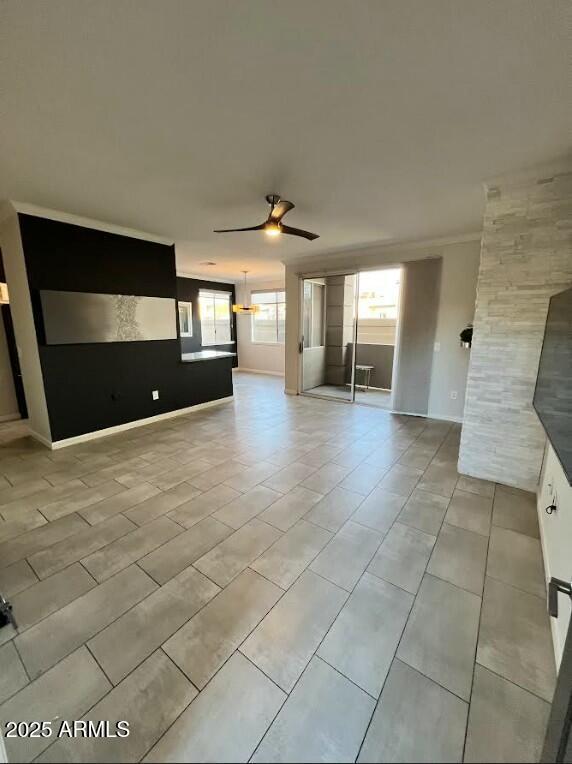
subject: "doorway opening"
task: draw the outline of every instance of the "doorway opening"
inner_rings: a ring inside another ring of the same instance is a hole
[[[401,283],[401,267],[392,267],[379,270],[320,276],[302,279],[302,332],[300,342],[302,377],[300,389],[303,394],[351,402],[357,402],[391,410],[399,309],[399,298]]]

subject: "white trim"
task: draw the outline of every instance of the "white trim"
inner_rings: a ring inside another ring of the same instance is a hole
[[[19,412],[17,412],[10,414],[0,415],[0,422],[6,422],[20,420],[21,416]]]
[[[51,442],[41,436],[37,433],[30,431],[30,435],[38,440],[52,450],[57,450],[61,448],[97,439],[122,432],[142,426],[166,420],[214,406],[233,401],[233,395],[222,398],[171,411],[145,418],[110,427],[61,440]]]
[[[185,278],[210,282],[226,284],[236,285],[235,281],[231,279],[227,279],[219,277],[209,277],[206,275],[194,274],[178,270],[176,272],[176,276],[180,278]]]
[[[348,274],[347,268],[343,271],[332,271],[328,270],[314,271],[310,270],[312,263],[326,260],[334,262],[341,259],[345,262],[351,262],[353,257],[386,254],[406,254],[412,251],[427,249],[434,249],[455,244],[477,241],[481,241],[482,230],[462,234],[432,239],[425,239],[407,240],[372,243],[361,246],[340,248],[326,250],[304,258],[297,256],[283,259],[282,263],[286,266],[297,266],[308,269],[299,271],[297,275],[306,277],[307,274],[336,275]],[[381,269],[379,265],[372,270]],[[358,270],[365,270],[361,266]],[[441,256],[436,253],[435,257]]]
[[[174,239],[107,222],[89,218],[58,210],[47,208],[24,202],[20,202],[15,200],[9,200],[16,212],[20,213],[94,229],[125,236],[154,242],[169,245],[174,245]]]
[[[390,409],[389,413],[400,415],[411,416],[450,422],[462,424],[464,418],[443,416],[435,414],[429,413],[425,413],[427,414],[413,412],[401,411]]]
[[[255,369],[240,367],[236,367],[232,372],[242,372],[259,374],[275,376],[280,377],[284,377],[284,372],[273,371],[267,370]]]

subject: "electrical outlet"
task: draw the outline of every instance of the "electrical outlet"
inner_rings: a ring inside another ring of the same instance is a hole
[[[458,396],[458,395],[457,391],[451,391],[450,393],[450,397],[452,400],[456,400]]]
[[[152,392],[152,396],[153,400],[158,400],[159,398],[159,391],[157,390],[153,390]]]

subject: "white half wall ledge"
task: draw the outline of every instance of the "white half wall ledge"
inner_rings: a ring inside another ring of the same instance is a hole
[[[44,445],[52,450],[57,450],[66,447],[106,437],[132,429],[192,413],[201,410],[234,401],[234,396],[228,396],[226,397],[167,412],[149,417],[94,431],[57,441],[50,441],[32,430],[28,431],[30,435]]]
[[[274,376],[279,377],[284,377],[284,373],[282,372],[266,370],[240,367],[236,367],[232,372],[240,372],[253,373],[257,374]]]

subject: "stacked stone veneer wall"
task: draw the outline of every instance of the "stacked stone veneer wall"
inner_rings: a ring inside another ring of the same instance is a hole
[[[488,188],[485,212],[474,326],[474,338],[470,361],[459,463],[459,472],[529,490],[536,490],[546,438],[532,405],[549,299],[552,295],[572,285],[572,171],[558,175]]]

